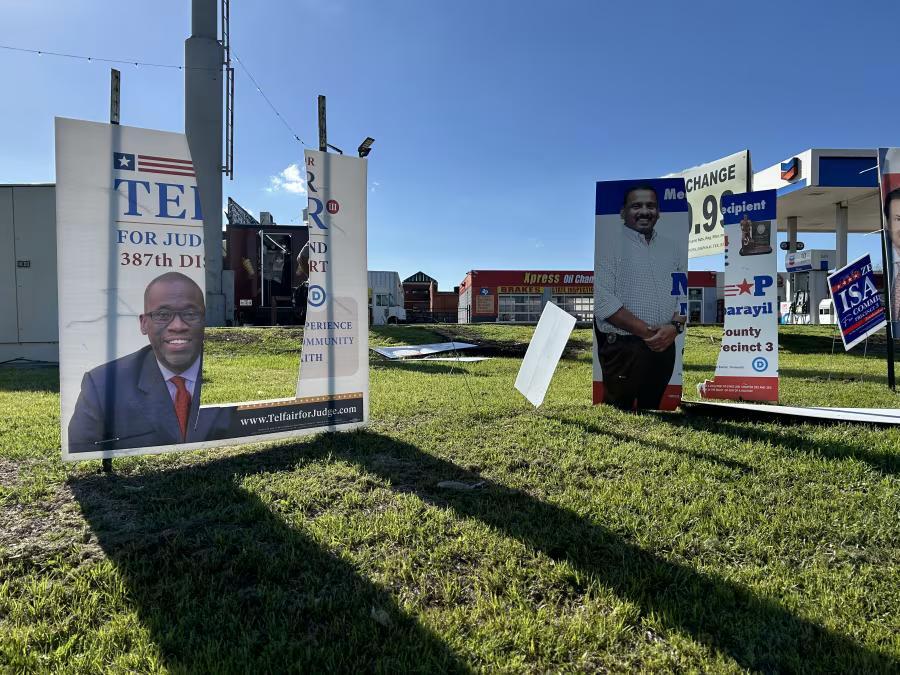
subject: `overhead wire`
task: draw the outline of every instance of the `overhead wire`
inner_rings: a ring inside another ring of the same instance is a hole
[[[34,54],[40,56],[50,56],[80,60],[88,62],[97,62],[158,68],[182,71],[187,70],[212,71],[219,72],[222,68],[212,68],[188,66],[181,64],[170,64],[115,58],[43,50],[5,45],[0,44],[0,49],[16,52]],[[294,139],[303,145],[309,147],[298,135],[275,106],[246,66],[232,49],[231,53],[258,92],[275,115],[282,123]]]
[[[0,45],[0,49],[25,53],[35,54],[39,56],[45,55],[66,58],[81,60],[89,62],[95,61],[99,62],[138,66],[183,70],[199,70],[210,71],[219,69],[214,69],[202,67],[192,67],[176,64],[167,64],[115,58],[93,56],[17,47],[6,45]]]
[[[296,133],[277,109],[262,89],[256,80],[232,48],[231,53],[237,62],[254,85],[258,92],[267,103],[273,112],[281,121],[291,134],[295,140],[305,146],[307,145]]]

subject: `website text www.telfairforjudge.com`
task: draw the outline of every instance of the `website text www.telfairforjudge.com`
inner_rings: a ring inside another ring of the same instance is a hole
[[[354,405],[340,408],[330,407],[322,408],[304,411],[304,410],[273,412],[262,416],[239,419],[242,426],[254,426],[266,424],[290,422],[322,417],[336,417],[342,415],[358,414],[358,406]]]

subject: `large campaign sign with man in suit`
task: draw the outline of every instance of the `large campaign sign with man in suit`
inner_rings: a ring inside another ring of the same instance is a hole
[[[327,174],[315,184],[335,194],[309,213],[320,233],[310,246],[309,267],[325,276],[311,276],[307,317],[316,317],[304,341],[300,377],[315,371],[321,385],[284,400],[205,405],[203,381],[204,339],[206,334],[204,208],[218,208],[203,204],[187,142],[183,134],[58,118],[56,122],[57,228],[60,343],[61,439],[63,460],[103,458],[226,445],[260,438],[282,438],[327,429],[338,430],[359,427],[367,418],[368,374],[367,362],[365,160],[352,158],[352,166],[331,167],[328,160],[320,160]],[[310,206],[314,206],[313,180],[309,180]],[[352,344],[353,350],[330,350]]]

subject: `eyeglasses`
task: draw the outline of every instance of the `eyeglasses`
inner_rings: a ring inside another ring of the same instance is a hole
[[[153,322],[160,325],[167,325],[173,321],[177,314],[183,322],[189,325],[197,325],[203,321],[205,313],[195,309],[187,309],[178,311],[168,309],[155,310],[145,314],[150,317]]]

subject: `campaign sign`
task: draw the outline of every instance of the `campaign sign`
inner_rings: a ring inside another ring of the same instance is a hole
[[[688,169],[673,175],[684,177],[689,208],[690,228],[688,256],[692,258],[721,253],[724,251],[724,220],[721,209],[725,196],[747,192],[751,189],[750,150],[744,150],[723,158]]]
[[[308,176],[311,224],[307,326],[303,342],[297,397],[283,400],[208,405],[209,388],[203,374],[206,319],[204,210],[185,134],[56,118],[56,194],[60,347],[61,446],[64,461],[179,451],[234,444],[249,440],[285,438],[322,430],[352,429],[364,423],[368,414],[366,239],[366,161],[354,158],[307,158],[307,165],[319,164],[321,173]]]
[[[309,230],[308,259],[301,265],[308,284],[307,307],[295,397],[276,401],[252,401],[221,407],[229,409],[230,435],[237,438],[263,435],[274,438],[300,435],[323,430],[338,431],[358,428],[366,423],[369,412],[367,238],[367,160],[317,151],[307,150],[305,156]]]
[[[868,336],[884,327],[887,322],[885,307],[881,296],[876,287],[872,263],[868,253],[828,276],[828,281],[845,350],[849,350]]]
[[[686,320],[688,206],[683,178],[598,182],[596,186],[595,225],[593,403],[603,402],[624,409],[675,409],[680,403],[682,388],[683,327]]]
[[[309,296],[297,389],[298,398],[356,393],[362,403],[356,423],[368,418],[368,295],[366,238],[367,160],[306,149],[305,156],[309,209]]]
[[[900,331],[900,272],[900,148],[879,148],[878,155],[879,175],[883,209],[883,220],[886,239],[884,250],[884,265],[887,293],[890,305],[890,314],[895,337]]]
[[[704,398],[765,401],[778,401],[778,315],[776,279],[775,225],[776,215],[776,190],[724,196],[722,207],[725,223],[725,319],[721,350],[718,356],[714,378],[698,385],[699,394]]]
[[[193,163],[184,134],[56,118],[56,193],[60,350],[61,443],[63,460],[85,459],[195,447],[212,438],[226,435],[227,421],[200,405],[203,396],[202,367],[205,321],[205,268],[203,214]]]

